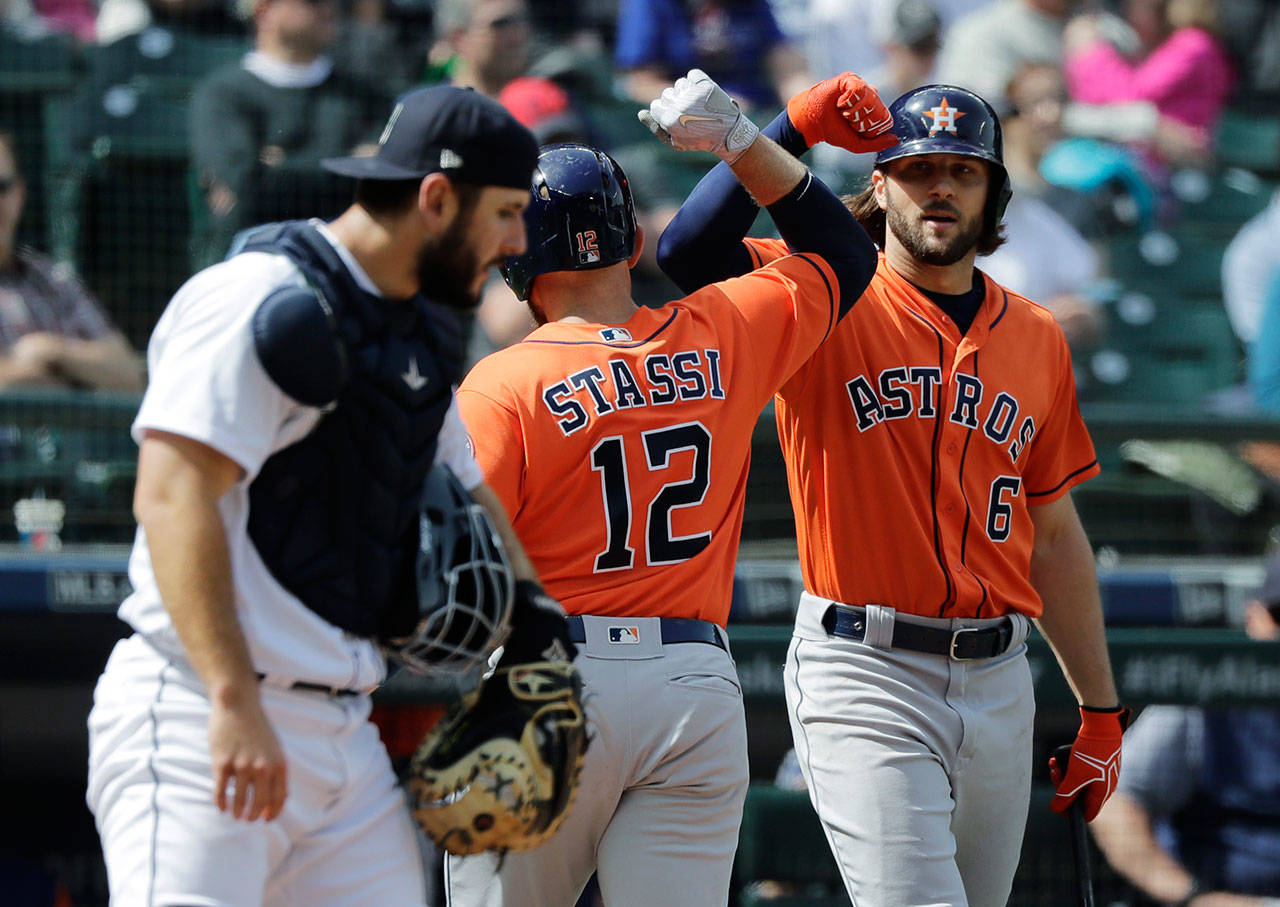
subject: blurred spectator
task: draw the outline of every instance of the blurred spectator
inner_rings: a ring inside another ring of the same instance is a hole
[[[1205,165],[1210,161],[1215,126],[1234,85],[1233,64],[1215,36],[1217,17],[1216,0],[1124,0],[1125,19],[1136,39],[1136,52],[1128,56],[1104,33],[1100,17],[1089,15],[1074,19],[1067,30],[1064,69],[1070,96],[1083,104],[1098,105],[1140,102],[1154,107],[1152,114],[1142,115],[1141,108],[1131,108],[1124,118],[1146,134],[1135,142],[1159,184],[1165,182],[1165,165]]]
[[[1012,108],[1003,120],[1004,160],[1014,191],[1004,218],[1007,240],[1001,247],[978,263],[980,268],[1001,284],[1051,310],[1074,350],[1099,338],[1105,322],[1095,295],[1100,275],[1099,256],[1086,239],[1056,208],[1059,199],[1071,195],[1044,182],[1037,165],[1048,148],[1061,137],[1062,81],[1055,66],[1032,65],[1021,68],[1005,91]]]
[[[0,131],[0,387],[31,386],[85,388],[140,391],[145,385],[142,360],[128,345],[84,287],[65,268],[29,248],[14,243],[25,200],[25,188],[11,135]]]
[[[207,206],[207,222],[196,259],[206,263],[220,258],[236,230],[255,223],[341,209],[346,194],[337,179],[318,168],[320,158],[354,153],[376,141],[390,103],[387,89],[338,69],[326,52],[335,39],[335,0],[246,0],[251,2],[255,27],[254,49],[239,62],[218,69],[199,85],[192,100],[191,153]]]
[[[899,0],[893,8],[888,34],[882,44],[883,59],[880,65],[867,71],[863,76],[881,95],[888,103],[910,90],[931,83],[940,46],[942,27],[941,17],[933,0]]]
[[[1224,252],[1222,263],[1222,279],[1224,304],[1234,330],[1244,345],[1252,344],[1258,337],[1260,324],[1263,319],[1264,303],[1269,285],[1280,270],[1280,193],[1277,192],[1266,209],[1246,222],[1235,235]]]
[[[1253,405],[1269,413],[1280,415],[1280,268],[1273,267],[1264,276],[1260,294],[1261,312],[1256,335],[1247,347],[1246,368],[1246,380]],[[1280,472],[1273,468],[1269,473],[1274,480],[1280,481]]]
[[[933,0],[893,0],[887,6],[890,16],[879,51],[879,64],[864,70],[854,70],[876,89],[887,104],[908,91],[931,82],[942,33],[942,18]],[[812,165],[829,184],[839,187],[853,178],[867,176],[872,168],[875,154],[855,155],[835,145],[821,143],[810,152]]]
[[[350,0],[345,5],[338,38],[333,51],[336,67],[369,81],[379,81],[386,86],[388,95],[397,96],[412,87],[425,61],[425,30],[418,21],[396,15],[396,0]]]
[[[784,37],[767,0],[619,0],[615,63],[624,71],[627,94],[639,103],[647,104],[691,68],[702,68],[743,106],[777,110],[790,96],[812,84],[804,58]]]
[[[1090,826],[1108,862],[1147,897],[1164,904],[1233,907],[1274,904],[1280,893],[1280,712],[1274,708],[1230,708],[1207,710],[1177,706],[1150,706],[1126,733],[1118,789]],[[1266,564],[1264,584],[1246,605],[1245,630],[1252,639],[1276,641],[1280,636],[1280,558],[1273,554]]]
[[[895,30],[895,18],[901,5],[897,0],[811,0],[803,14],[805,52],[811,74],[819,79],[832,77],[844,71],[852,71],[862,75],[879,70],[885,65],[885,44],[892,40]],[[937,0],[929,3],[941,19],[940,37],[951,24],[979,7],[986,6],[991,0]],[[897,96],[882,88],[881,93],[887,104]]]
[[[0,0],[0,26],[25,39],[35,39],[51,33],[70,33],[83,44],[93,42],[97,10],[92,0]]]
[[[1061,65],[1063,45],[1063,32],[1068,15],[1076,4],[1074,0],[995,0],[959,20],[945,33],[937,67],[939,82],[967,87],[984,98],[1003,114],[1007,104],[1003,92],[1015,73],[1026,64]]]
[[[155,26],[209,36],[240,37],[244,32],[244,23],[234,13],[227,0],[102,0],[98,10],[96,24],[96,41],[101,44],[108,44]]]
[[[518,121],[532,132],[540,145],[574,141],[585,142],[588,138],[584,122],[573,107],[569,94],[554,81],[539,77],[523,76],[510,81],[496,98]]]
[[[472,88],[494,99],[510,81],[526,72],[532,35],[528,10],[523,0],[439,0],[435,8],[435,28],[437,40],[430,54],[430,64],[455,85]]]
[[[1220,0],[1219,16],[1221,25],[1221,38],[1237,65],[1237,71],[1242,77],[1242,88],[1246,91],[1263,97],[1273,105],[1280,102],[1280,5],[1273,0]]]

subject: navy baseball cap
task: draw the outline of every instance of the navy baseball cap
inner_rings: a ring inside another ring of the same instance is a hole
[[[322,165],[331,172],[358,179],[373,180],[416,180],[436,171],[468,183],[528,189],[539,152],[534,136],[497,102],[473,90],[442,84],[410,92],[398,100],[380,139],[375,155],[323,159]]]

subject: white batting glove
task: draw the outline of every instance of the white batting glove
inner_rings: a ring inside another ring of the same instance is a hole
[[[759,129],[717,83],[701,70],[695,68],[668,88],[644,110],[638,112],[639,119],[658,137],[677,150],[700,150],[714,153],[727,163],[734,163],[757,138]]]

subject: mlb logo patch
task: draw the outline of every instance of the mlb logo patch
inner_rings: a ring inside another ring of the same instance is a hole
[[[639,644],[639,627],[634,626],[612,626],[608,627],[608,636],[610,644]]]
[[[628,330],[621,328],[605,328],[599,332],[602,339],[609,342],[626,341],[630,341],[633,339]]]

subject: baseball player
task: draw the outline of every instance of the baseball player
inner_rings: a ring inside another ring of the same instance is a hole
[[[541,325],[522,342],[478,362],[457,393],[486,480],[504,504],[549,592],[569,611],[592,733],[577,801],[557,836],[528,852],[448,858],[446,884],[451,907],[571,907],[595,869],[609,906],[708,907],[725,904],[748,776],[743,702],[725,631],[741,523],[752,430],[761,408],[834,328],[871,274],[876,249],[831,191],[757,129],[706,74],[694,69],[640,114],[654,132],[678,149],[712,150],[773,217],[784,239],[770,265],[656,309],[636,306],[629,277],[643,246],[626,177],[609,155],[582,145],[550,146],[540,156],[528,211],[529,251],[509,262],[503,274]],[[888,129],[887,111],[872,89],[863,90],[860,102],[880,111],[879,129]],[[848,124],[846,141],[880,147],[895,140],[862,136]]]
[[[274,224],[250,236],[241,253],[194,276],[179,290],[158,323],[149,346],[150,384],[132,429],[140,448],[135,508],[140,526],[128,570],[134,590],[119,610],[135,633],[116,646],[94,692],[87,799],[102,838],[112,903],[133,905],[423,905],[425,884],[409,814],[370,714],[370,694],[387,672],[378,640],[398,637],[418,619],[414,570],[423,479],[435,461],[449,466],[498,524],[526,600],[535,593],[534,574],[469,451],[451,391],[461,370],[461,344],[451,306],[474,306],[489,266],[526,249],[522,217],[537,144],[499,105],[473,92],[446,86],[410,93],[396,106],[376,157],[327,160],[327,168],[358,179],[354,204],[336,220]]]
[[[817,353],[782,386],[774,405],[788,471],[804,584],[785,670],[787,701],[800,766],[852,900],[859,905],[1004,905],[1019,857],[1029,792],[1034,701],[1024,642],[1033,619],[1050,642],[1081,705],[1082,725],[1053,807],[1060,810],[1079,797],[1091,818],[1114,786],[1126,713],[1119,705],[1106,651],[1092,553],[1067,491],[1100,470],[1077,406],[1068,347],[1050,312],[990,281],[974,262],[1001,242],[1000,219],[1010,193],[996,114],[982,99],[962,88],[932,85],[907,93],[889,107],[898,144],[879,152],[869,187],[845,202],[882,249],[868,288]],[[701,182],[662,238],[659,260],[685,290],[771,260],[784,251],[775,240],[740,240],[756,210],[719,166]],[[822,140],[840,145],[848,75],[791,98],[787,113],[766,130],[795,154]]]

